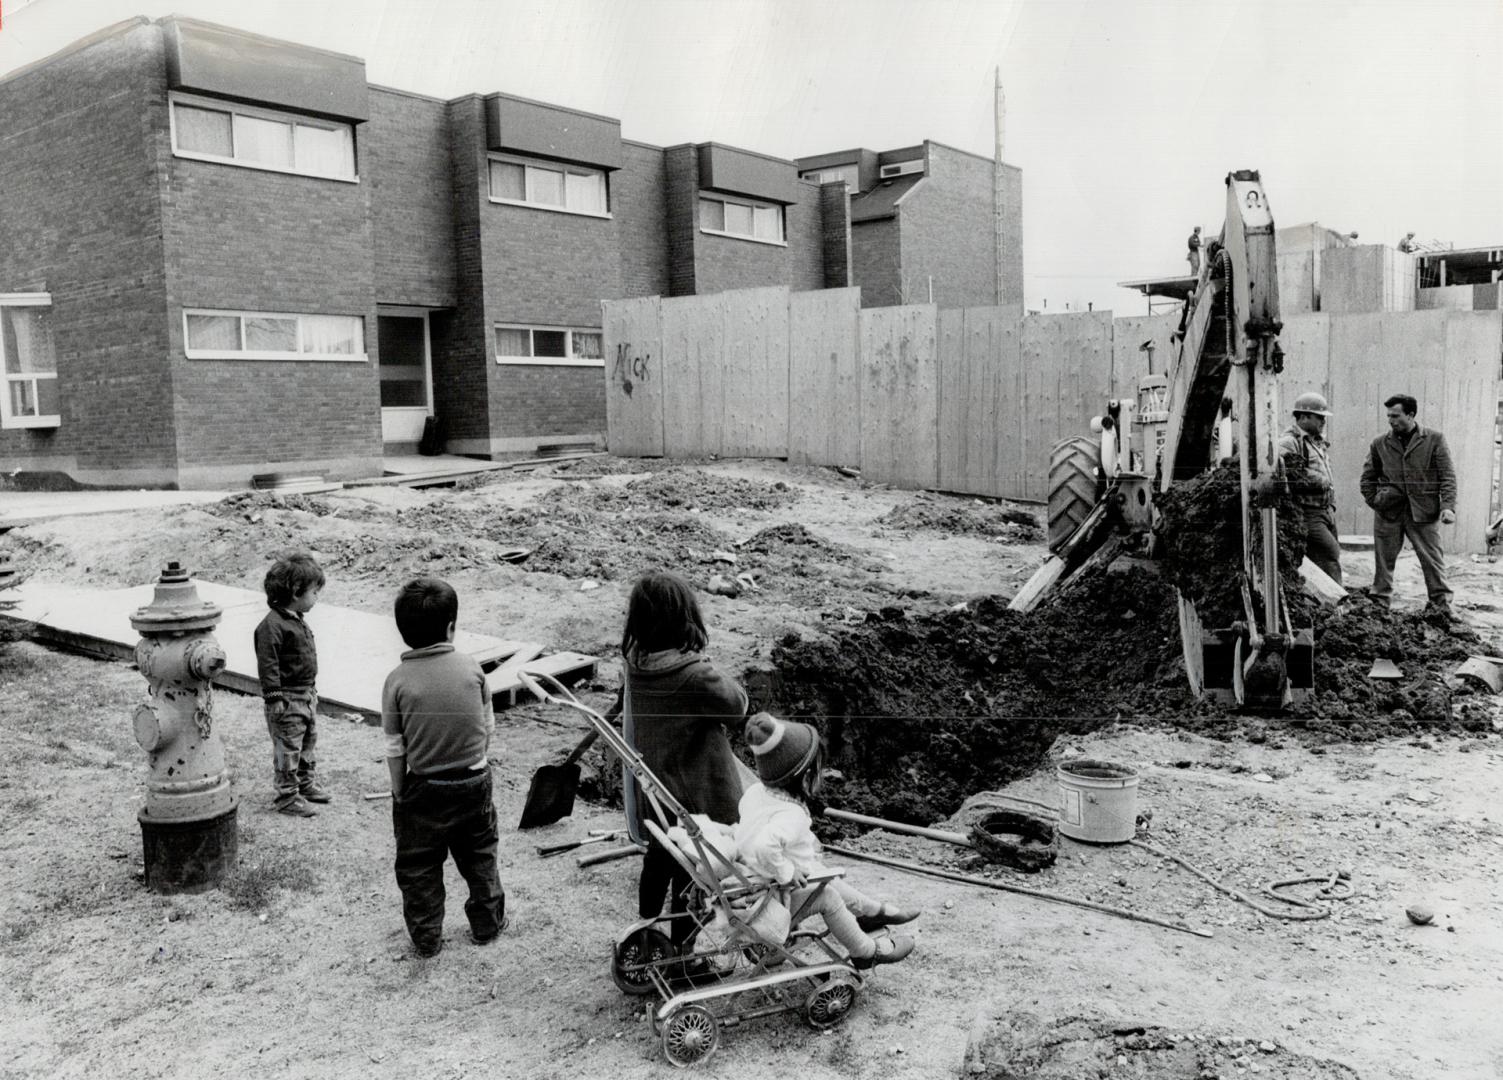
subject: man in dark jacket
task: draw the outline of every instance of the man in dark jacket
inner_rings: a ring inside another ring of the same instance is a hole
[[[1374,509],[1375,577],[1369,595],[1385,607],[1391,602],[1393,569],[1405,538],[1409,540],[1422,567],[1430,605],[1448,611],[1451,592],[1446,580],[1439,525],[1454,523],[1457,488],[1455,471],[1444,436],[1438,431],[1421,428],[1416,421],[1417,401],[1410,395],[1394,395],[1384,402],[1391,431],[1373,441],[1361,474],[1360,489],[1366,503]]]

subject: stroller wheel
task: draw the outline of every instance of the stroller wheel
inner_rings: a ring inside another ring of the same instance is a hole
[[[661,931],[648,927],[631,934],[615,949],[612,965],[612,975],[616,984],[624,993],[636,996],[652,994],[656,990],[648,966],[658,964],[676,955],[670,939]]]
[[[662,1043],[666,1059],[675,1067],[685,1068],[707,1061],[717,1048],[719,1035],[718,1024],[713,1014],[703,1006],[691,1004],[674,1010],[663,1022]]]
[[[835,1027],[844,1021],[854,1006],[859,993],[859,985],[851,976],[844,974],[833,974],[811,992],[805,1003],[805,1017],[810,1026],[817,1030],[824,1030]]]

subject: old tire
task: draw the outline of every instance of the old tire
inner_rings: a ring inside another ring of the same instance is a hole
[[[1048,547],[1055,553],[1071,536],[1094,508],[1102,493],[1102,479],[1099,466],[1100,451],[1098,444],[1083,436],[1072,436],[1056,444],[1051,454],[1048,482]]]

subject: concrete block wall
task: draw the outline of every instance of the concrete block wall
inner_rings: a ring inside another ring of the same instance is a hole
[[[455,251],[453,195],[450,176],[450,138],[447,106],[440,100],[373,86],[369,96],[371,119],[356,130],[362,177],[371,211],[375,292],[378,303],[447,308],[455,304]]]
[[[10,468],[65,472],[84,483],[125,486],[168,486],[177,483],[173,384],[168,364],[167,318],[158,178],[160,145],[148,136],[142,115],[165,108],[165,65],[160,29],[140,19],[113,27],[67,51],[0,80],[0,174],[6,187],[0,199],[0,292],[46,291],[52,294],[51,318],[58,371],[61,424],[57,429],[0,429],[0,458]]]
[[[172,156],[166,97],[146,109],[152,141],[165,165],[162,174],[163,254],[166,268],[168,352],[173,378],[179,466],[186,487],[247,483],[257,471],[309,471],[339,479],[379,473],[381,452],[379,389],[371,219],[367,200],[368,164],[357,150],[357,184]],[[184,308],[352,315],[364,318],[367,361],[189,360],[184,353]]]

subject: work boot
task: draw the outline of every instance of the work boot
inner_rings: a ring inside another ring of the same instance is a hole
[[[915,942],[909,937],[900,935],[894,937],[877,939],[877,950],[871,957],[850,957],[850,963],[856,970],[867,970],[875,965],[895,963],[904,959],[912,952]]]
[[[421,958],[430,958],[435,957],[442,951],[443,943],[441,938],[431,942],[427,942],[420,944],[415,941],[413,945],[414,953]]]
[[[908,923],[920,916],[921,912],[918,908],[905,908],[889,903],[883,903],[880,912],[874,915],[857,916],[858,926],[867,933],[889,926]]]
[[[310,803],[325,804],[331,802],[332,797],[315,782],[310,781],[301,787],[299,793],[302,798]]]
[[[317,812],[300,794],[284,802],[279,802],[275,807],[277,812],[285,815],[308,818],[317,816]]]
[[[478,946],[483,946],[491,944],[499,937],[501,933],[509,929],[510,923],[510,915],[504,915],[498,928],[490,935],[482,937],[471,931],[471,938],[474,944]]]

